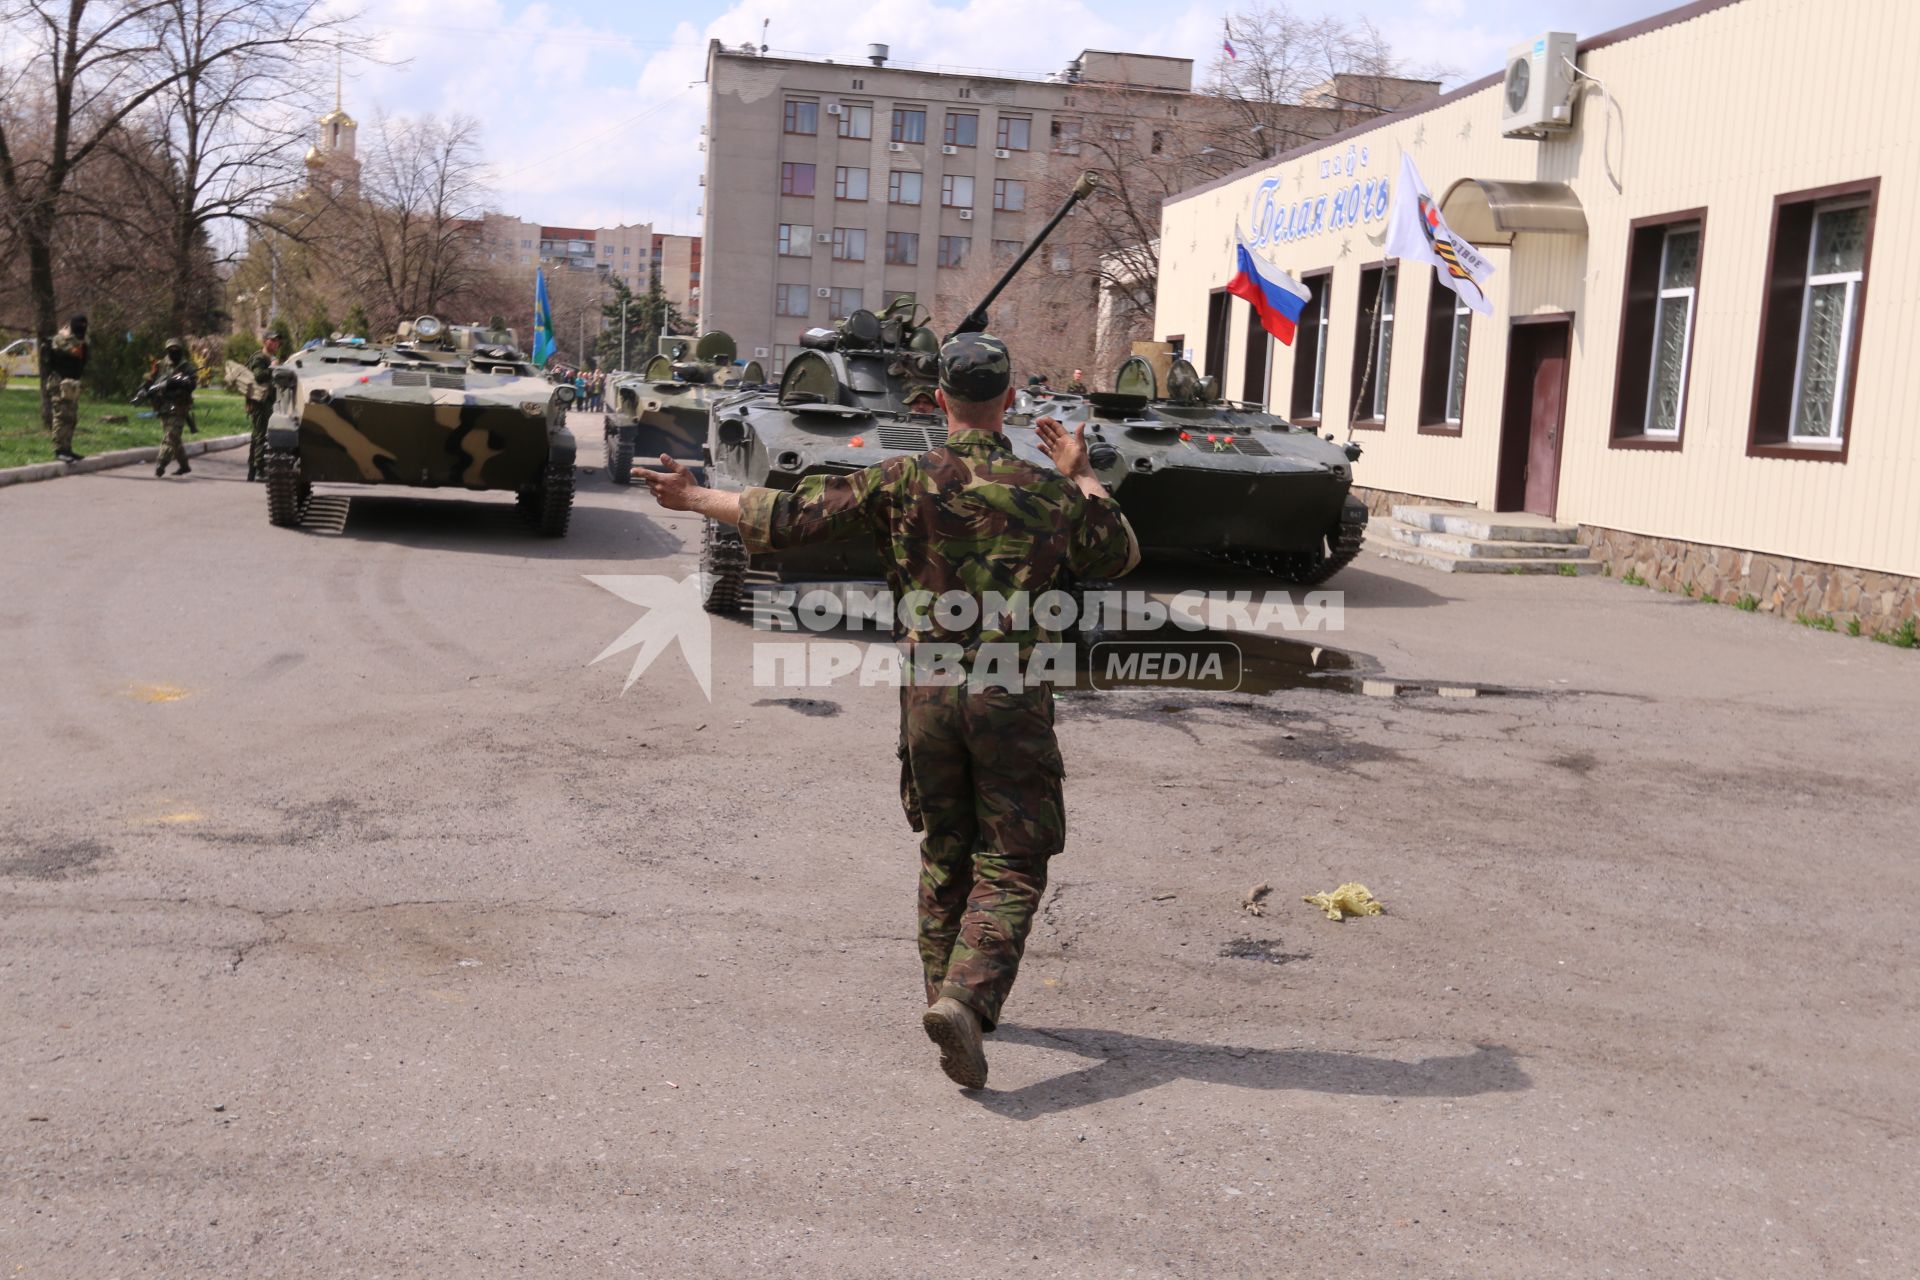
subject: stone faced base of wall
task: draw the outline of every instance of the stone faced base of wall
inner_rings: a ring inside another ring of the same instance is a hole
[[[1631,570],[1650,587],[1712,598],[1730,604],[1749,594],[1758,600],[1758,611],[1789,619],[1831,617],[1841,630],[1857,619],[1864,634],[1889,633],[1920,613],[1920,579],[1581,525],[1577,537],[1614,578],[1623,577]]]
[[[1371,518],[1391,516],[1391,508],[1396,505],[1443,506],[1471,506],[1472,504],[1450,499],[1428,497],[1395,491],[1376,489],[1356,485],[1351,488],[1351,493],[1366,503]]]

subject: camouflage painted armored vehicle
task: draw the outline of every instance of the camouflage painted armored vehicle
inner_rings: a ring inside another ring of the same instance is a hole
[[[1100,476],[1128,516],[1144,551],[1207,553],[1293,584],[1313,585],[1326,581],[1360,552],[1368,516],[1365,504],[1349,493],[1359,445],[1340,446],[1255,405],[1223,402],[1187,360],[1174,360],[1163,397],[1149,362],[1136,356],[1121,366],[1112,393],[1024,395],[1008,419],[1009,437],[1018,440],[1041,415],[1071,424],[1086,423],[1090,455]]]
[[[782,370],[776,386],[722,396],[712,403],[706,450],[709,485],[730,491],[758,485],[788,490],[808,475],[854,473],[897,453],[920,453],[944,443],[946,430],[935,400],[940,339],[911,295],[901,297],[880,313],[860,309],[833,328],[812,328],[800,336],[801,349]],[[710,612],[728,613],[740,608],[749,583],[871,578],[881,571],[874,547],[851,540],[748,556],[736,530],[709,520],[703,529],[702,582],[704,603]],[[988,307],[1069,211],[1096,188],[1096,176],[1089,173],[954,332],[984,331]],[[1021,456],[1050,467],[1030,427],[1011,438]]]
[[[407,325],[391,345],[317,345],[296,353],[273,371],[276,399],[268,430],[266,465],[269,517],[276,526],[298,525],[315,482],[513,491],[523,513],[540,534],[558,537],[567,532],[573,496],[575,442],[564,421],[573,388],[549,384],[514,347],[511,331],[444,325],[429,315]]]
[[[657,353],[639,373],[614,374],[607,391],[604,430],[608,477],[616,484],[630,484],[633,458],[653,458],[663,453],[676,458],[699,457],[707,439],[709,410],[715,398],[765,383],[765,371],[757,360],[739,366],[735,341],[723,331],[713,330],[696,339],[680,336],[662,336]]]

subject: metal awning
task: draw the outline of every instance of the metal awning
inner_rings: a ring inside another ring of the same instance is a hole
[[[1562,182],[1461,179],[1451,186],[1441,200],[1441,212],[1451,230],[1470,243],[1483,246],[1510,246],[1517,232],[1586,235],[1589,230],[1580,201],[1568,185]]]

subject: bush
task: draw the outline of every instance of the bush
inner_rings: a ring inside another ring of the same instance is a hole
[[[261,344],[249,331],[241,330],[232,334],[227,341],[225,348],[225,359],[245,365],[261,348]]]
[[[95,307],[91,316],[89,360],[83,382],[86,391],[95,397],[124,402],[143,384],[160,352],[166,337],[153,328],[131,329],[125,315],[110,305]]]

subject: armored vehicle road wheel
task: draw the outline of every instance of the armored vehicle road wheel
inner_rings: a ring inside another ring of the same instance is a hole
[[[517,505],[522,514],[542,537],[564,537],[568,530],[574,495],[574,471],[571,466],[559,467],[549,463],[535,484],[517,492]]]
[[[1282,553],[1271,556],[1271,571],[1282,580],[1302,586],[1314,586],[1325,582],[1356,558],[1363,546],[1368,514],[1366,506],[1358,499],[1348,496],[1339,521],[1319,551]]]
[[[268,510],[270,523],[280,527],[297,527],[304,516],[311,494],[311,484],[301,479],[299,454],[290,451],[269,449],[265,461]]]
[[[609,433],[606,438],[606,467],[609,480],[618,485],[631,485],[634,449],[632,444],[621,440],[617,433]]]
[[[706,612],[723,615],[738,613],[743,603],[744,581],[748,555],[737,529],[710,519],[705,521],[700,565],[702,604]]]

